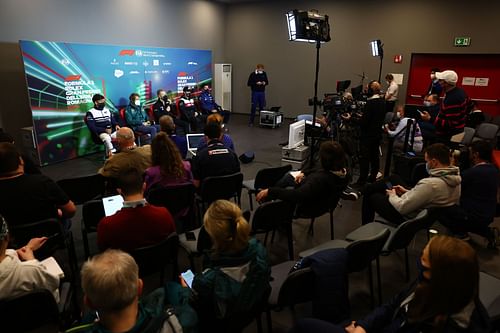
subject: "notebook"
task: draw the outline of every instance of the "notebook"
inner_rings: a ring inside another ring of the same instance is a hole
[[[60,278],[64,278],[64,273],[63,271],[57,262],[54,258],[55,257],[48,257],[40,262],[46,269],[49,273]]]
[[[200,133],[196,134],[188,134],[186,135],[187,141],[187,145],[188,151],[191,155],[192,156],[196,156],[196,153],[198,145],[200,141],[204,136],[204,134]]]
[[[106,216],[110,216],[115,214],[116,212],[122,208],[123,204],[123,197],[120,195],[116,195],[114,196],[106,197],[102,199],[103,204],[105,213]]]

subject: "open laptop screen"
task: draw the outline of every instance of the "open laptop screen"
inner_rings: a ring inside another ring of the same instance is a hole
[[[196,150],[200,141],[204,136],[205,135],[201,133],[199,134],[188,134],[186,135],[188,147],[189,150]]]

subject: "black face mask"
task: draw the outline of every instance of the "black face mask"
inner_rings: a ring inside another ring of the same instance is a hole
[[[105,103],[97,103],[95,107],[97,110],[103,110],[105,106]]]
[[[168,96],[166,95],[165,96],[164,95],[162,99],[164,102],[168,102]]]

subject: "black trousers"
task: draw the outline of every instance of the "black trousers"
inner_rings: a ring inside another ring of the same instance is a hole
[[[362,223],[363,225],[374,221],[375,213],[377,213],[386,220],[394,224],[401,224],[406,220],[392,205],[389,201],[386,191],[387,187],[385,183],[389,182],[393,185],[400,185],[406,188],[406,185],[398,175],[393,175],[385,179],[366,186],[364,191],[362,205]]]
[[[360,175],[358,181],[360,183],[365,183],[366,181],[375,182],[377,174],[380,168],[380,157],[379,152],[380,138],[361,137],[360,142]]]

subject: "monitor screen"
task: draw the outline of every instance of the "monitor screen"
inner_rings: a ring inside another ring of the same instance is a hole
[[[290,124],[289,130],[289,134],[288,147],[290,148],[294,148],[299,146],[303,144],[304,142],[305,124],[306,124],[305,120],[301,120],[294,123]]]

